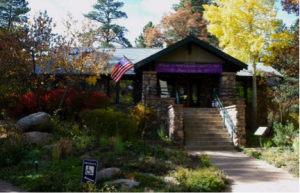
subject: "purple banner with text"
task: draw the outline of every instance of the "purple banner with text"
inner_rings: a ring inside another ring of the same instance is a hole
[[[222,64],[184,64],[166,63],[159,63],[158,65],[157,63],[156,70],[157,72],[176,73],[222,73]]]

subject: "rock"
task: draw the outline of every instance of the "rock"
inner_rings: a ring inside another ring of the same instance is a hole
[[[134,186],[138,186],[140,183],[133,180],[125,179],[119,179],[117,180],[112,181],[108,182],[105,182],[105,184],[113,185],[114,184],[119,184],[121,185],[120,188],[121,191],[128,190]]]
[[[145,189],[144,187],[144,192],[153,192],[155,191],[150,188],[151,187],[146,187]]]
[[[32,131],[34,132],[30,132],[24,133],[21,135],[23,140],[24,140],[25,143],[32,144],[44,144],[49,143],[49,141],[53,138],[53,134],[41,132]]]
[[[55,149],[59,149],[57,150],[61,151],[60,144],[53,144],[51,145],[47,145],[42,148],[45,150],[53,151],[51,150]],[[67,155],[71,155],[75,152],[73,147],[72,144],[68,144],[68,146],[67,146],[65,154]],[[63,152],[60,152],[60,156],[62,153]]]
[[[179,181],[172,177],[166,177],[164,178],[165,182],[172,184],[179,185],[180,183],[181,182],[177,182]]]
[[[109,168],[105,169],[97,173],[97,180],[103,178],[111,178],[117,175],[120,171],[120,169],[118,168]]]
[[[52,122],[49,114],[42,112],[38,112],[25,117],[21,119],[17,122],[16,129],[21,132],[39,131],[40,132],[51,132],[53,129],[53,124]]]

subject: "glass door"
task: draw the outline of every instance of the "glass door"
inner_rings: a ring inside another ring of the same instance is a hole
[[[185,108],[186,107],[190,107],[190,98],[189,93],[190,93],[189,89],[190,91],[189,85],[189,81],[176,81],[176,97],[178,97],[179,104],[183,104]]]

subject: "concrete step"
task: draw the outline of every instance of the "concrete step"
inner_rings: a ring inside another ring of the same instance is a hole
[[[211,116],[204,117],[192,115],[189,116],[187,115],[185,116],[183,116],[185,122],[195,122],[193,121],[202,122],[208,121],[211,122],[215,122],[217,121],[222,122],[223,119],[221,117],[213,116],[209,115]]]
[[[184,112],[190,112],[195,111],[193,112],[200,111],[219,111],[215,108],[184,108],[184,110],[183,108]]]
[[[192,142],[188,140],[187,142],[186,140],[185,144],[188,146],[215,146],[222,147],[231,146],[232,144],[231,142],[225,141],[197,141],[193,142],[195,141]]]
[[[185,128],[186,132],[193,131],[200,131],[215,130],[221,130],[227,132],[227,131],[223,129],[223,126],[217,125],[207,125],[191,126],[186,126],[185,124]]]
[[[220,147],[216,146],[187,146],[186,144],[185,148],[186,150],[197,151],[223,151],[233,150],[236,148],[233,145]]]
[[[184,119],[184,124],[186,127],[193,126],[205,126],[203,125],[211,127],[216,126],[223,126],[223,122],[221,121],[185,121]]]
[[[190,119],[202,119],[209,118],[207,119],[211,118],[215,118],[222,119],[222,117],[220,115],[216,114],[185,114],[184,113],[183,118]]]
[[[205,133],[207,134],[194,135],[191,133],[186,133],[186,138],[190,138],[194,139],[195,137],[195,139],[208,138],[214,139],[217,138],[215,139],[222,138],[227,138],[231,140],[230,137],[231,136],[227,133],[207,133],[209,134]]]
[[[227,131],[223,129],[223,122],[222,118],[217,110],[213,108],[197,108],[193,109],[192,108],[188,109],[184,109],[184,124],[186,132],[185,137],[186,150],[207,150],[212,151],[233,150],[236,148],[232,144],[230,136]]]
[[[218,115],[220,114],[216,111],[186,111],[182,114],[187,115]]]
[[[200,137],[202,136],[196,137],[186,136],[185,139],[185,141],[190,143],[195,142],[231,142],[231,140],[228,136],[226,137],[220,138],[216,138]]]

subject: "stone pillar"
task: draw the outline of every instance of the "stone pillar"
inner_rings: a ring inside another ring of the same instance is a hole
[[[153,71],[145,71],[143,72],[142,83],[142,100],[144,101],[146,96],[146,98],[153,97],[157,96],[157,89],[156,91],[157,85],[157,72]]]
[[[224,105],[224,107],[228,113],[235,127],[235,133],[233,137],[233,141],[235,146],[245,146],[246,142],[245,136],[246,134],[246,110],[245,99],[235,99],[236,101],[232,103],[236,103],[235,104],[230,106]],[[232,102],[231,100],[229,101],[224,101],[225,103],[230,102],[228,103]],[[227,128],[229,133],[231,133],[230,128]]]
[[[173,104],[168,107],[168,124],[169,136],[172,142],[176,145],[180,147],[183,147],[184,143],[184,139],[183,120],[183,105],[181,104]]]
[[[224,72],[222,73],[221,73],[219,89],[219,98],[233,98],[231,97],[235,96],[236,77],[236,72]]]

